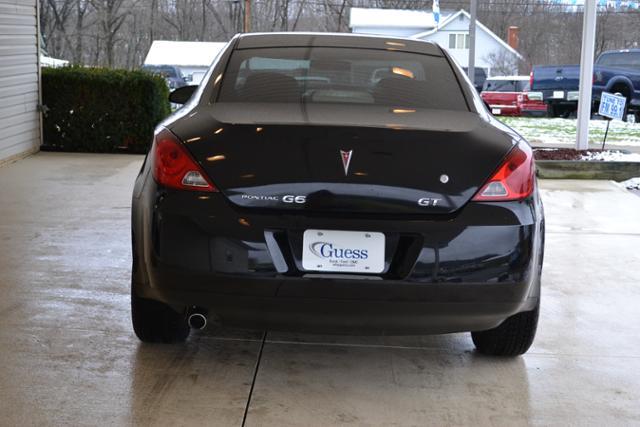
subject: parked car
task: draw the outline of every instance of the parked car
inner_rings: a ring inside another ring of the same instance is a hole
[[[180,69],[178,67],[170,65],[143,65],[142,70],[158,75],[164,78],[170,90],[174,90],[181,87],[185,86],[188,84]]]
[[[485,69],[483,68],[478,67],[474,67],[474,85],[478,93],[482,91],[484,84],[487,78],[487,73]],[[468,67],[463,67],[464,73],[467,74],[468,72]]]
[[[490,107],[492,114],[497,115],[520,116],[520,108],[518,104],[518,96],[527,90],[529,83],[529,76],[497,76],[488,78],[485,82],[481,93],[481,97]]]
[[[592,99],[593,99],[592,111],[597,112],[600,98],[602,92],[620,93],[628,99],[627,111],[635,114],[638,121],[640,121],[640,49],[626,49],[624,50],[606,51],[599,55],[595,62],[594,67]],[[562,66],[537,66],[533,68],[531,75],[531,91],[542,92],[544,101],[548,106],[549,115],[554,117],[561,116],[565,117],[577,111],[580,65],[564,65]]]
[[[255,328],[340,333],[414,334],[470,331],[477,350],[485,354],[514,356],[525,352],[533,341],[538,320],[545,220],[536,181],[532,150],[520,135],[491,116],[448,53],[433,42],[382,37],[320,33],[237,34],[217,58],[198,91],[191,86],[174,90],[170,100],[186,104],[157,128],[154,141],[134,185],[132,215],[133,276],[131,297],[133,328],[143,342],[185,341],[192,328],[202,328],[209,322]],[[373,82],[376,67],[394,67],[394,75]],[[402,43],[402,50],[387,48]]]

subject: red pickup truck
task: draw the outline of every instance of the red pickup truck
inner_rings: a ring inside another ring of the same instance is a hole
[[[547,108],[542,99],[541,94],[534,92],[529,92],[529,76],[501,76],[488,78],[485,82],[481,94],[482,99],[489,105],[491,112],[495,115],[518,116],[522,115],[535,116],[542,116],[546,115]]]

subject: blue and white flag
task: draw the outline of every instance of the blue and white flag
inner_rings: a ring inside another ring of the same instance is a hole
[[[432,9],[433,17],[436,24],[436,26],[438,26],[440,19],[440,15],[439,0],[433,0],[433,4]]]

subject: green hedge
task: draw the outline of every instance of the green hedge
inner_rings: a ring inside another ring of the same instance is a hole
[[[163,78],[139,71],[116,70],[100,68],[65,67],[63,68],[43,68],[42,73],[42,84],[44,111],[44,148],[68,151],[99,152],[114,152],[125,151],[139,153],[146,153],[152,140],[154,127],[171,112],[168,100],[169,91]]]

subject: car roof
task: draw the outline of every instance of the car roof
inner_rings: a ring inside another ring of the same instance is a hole
[[[493,76],[495,77],[491,77],[487,78],[487,81],[494,80],[510,80],[523,81],[527,81],[531,78],[528,76]]]
[[[235,49],[244,49],[278,47],[325,47],[374,49],[400,51],[438,56],[444,56],[439,46],[432,42],[394,37],[340,33],[287,32],[278,33],[253,33],[241,34]]]

